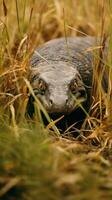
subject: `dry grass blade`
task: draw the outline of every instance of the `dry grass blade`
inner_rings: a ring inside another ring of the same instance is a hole
[[[35,95],[31,86],[28,80],[26,79],[24,79],[25,82],[28,88],[30,93],[31,93],[35,100],[35,101],[39,107],[40,109],[41,110],[48,121],[50,124],[51,120],[48,114],[39,100]],[[53,126],[52,127],[58,137],[60,134],[60,133],[57,127],[55,125]]]
[[[21,33],[20,22],[19,13],[18,4],[18,0],[15,0],[16,6],[16,11],[17,17],[18,27],[19,33]]]
[[[71,25],[67,25],[68,28],[72,30],[77,32],[78,33],[82,34],[83,36],[87,36],[89,35],[75,28],[70,26]]]
[[[24,3],[23,8],[23,22],[24,24],[25,16],[26,6],[27,0],[23,0],[25,1],[22,3]]]
[[[3,3],[4,15],[6,18],[8,11],[7,12],[7,7],[5,1],[5,0],[3,0]]]
[[[52,121],[47,125],[46,129],[49,129],[53,127],[51,126],[53,126],[62,119],[64,118],[64,115],[63,115],[57,119]]]
[[[10,107],[12,118],[12,125],[14,132],[14,133],[17,139],[19,136],[18,127],[16,123],[15,110],[13,106],[14,105],[10,105]]]
[[[34,53],[45,61],[49,64],[50,63],[46,60],[48,59],[46,59],[35,50]]]
[[[1,0],[0,15],[0,187],[0,199],[5,199],[10,200],[14,199],[29,200],[38,199],[45,200],[57,200],[64,199],[68,200],[81,199],[92,200],[97,199],[99,200],[112,199],[112,107],[112,22],[112,1],[99,0],[97,1],[84,0],[86,1],[78,0],[73,1],[67,0],[63,1],[57,0],[38,0],[22,1],[16,0],[12,1]],[[93,87],[92,97],[93,101],[90,112],[87,112],[81,105],[82,102],[77,102],[77,106],[81,108],[86,116],[86,118],[81,128],[77,130],[77,123],[73,124],[65,130],[62,136],[55,124],[63,118],[63,116],[53,122],[50,118],[49,115],[35,94],[31,86],[26,77],[29,66],[28,60],[34,50],[44,63],[51,62],[43,57],[34,49],[49,40],[56,38],[65,37],[66,41],[65,49],[68,49],[68,56],[70,56],[67,41],[68,36],[73,37],[77,35],[83,37],[90,35],[101,38],[100,44],[96,45],[92,48],[85,49],[83,53],[92,54],[95,60]],[[26,112],[28,99],[27,88],[34,99],[35,116],[31,119],[26,116]],[[108,79],[108,90],[106,93],[102,86],[103,74],[107,70]],[[45,127],[42,121],[43,113],[49,124]],[[105,47],[107,50],[106,60],[105,58]],[[109,49],[106,44],[106,39],[109,43]],[[108,34],[111,36],[107,39]]]
[[[5,95],[13,97],[12,100],[7,103],[4,107],[6,109],[7,108],[15,102],[18,98],[22,96],[22,94],[19,94],[15,96],[11,95],[11,94],[3,93],[4,94],[2,95],[7,94]]]
[[[21,178],[19,177],[14,177],[16,178],[11,178],[8,182],[4,187],[0,189],[0,197],[4,196],[7,192],[18,184],[21,180]]]

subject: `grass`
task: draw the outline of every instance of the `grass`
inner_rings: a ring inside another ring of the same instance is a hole
[[[58,200],[64,199],[69,200],[106,199],[112,199],[112,174],[111,170],[112,166],[112,123],[111,108],[112,62],[111,54],[112,44],[112,40],[111,36],[112,30],[111,17],[111,1],[95,0],[97,1],[84,0],[77,0],[73,1],[67,0],[37,0],[11,1],[1,0],[0,13],[0,199],[5,200],[19,199],[26,200],[38,199]],[[51,39],[63,36],[74,36],[78,35],[82,36],[85,35],[101,36],[102,39],[101,44],[103,44],[105,37],[110,36],[109,41],[109,49],[107,59],[103,60],[101,49],[97,56],[93,82],[93,91],[94,101],[90,112],[82,127],[79,131],[80,137],[74,138],[69,136],[63,137],[53,122],[49,118],[48,114],[37,100],[36,109],[36,115],[34,120],[26,119],[25,112],[28,100],[27,86],[33,95],[34,95],[26,78],[29,70],[29,58],[36,47]],[[107,93],[101,88],[102,70],[104,67],[109,75],[109,85]],[[43,111],[50,124],[46,127],[43,126],[40,115],[40,109]]]

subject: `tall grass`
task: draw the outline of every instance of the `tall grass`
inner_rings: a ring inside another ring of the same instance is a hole
[[[40,200],[42,199],[51,200],[64,199],[68,200],[81,199],[92,199],[92,194],[94,190],[93,199],[112,199],[112,193],[111,169],[112,165],[111,158],[112,138],[112,117],[111,113],[112,91],[112,56],[111,58],[112,43],[111,32],[112,34],[111,13],[111,1],[95,0],[97,1],[84,0],[59,0],[37,0],[39,1],[32,0],[28,1],[16,0],[11,1],[1,0],[0,13],[0,133],[0,199],[21,199],[25,200],[36,199]],[[27,80],[27,76],[29,69],[29,58],[36,47],[51,39],[63,36],[77,36],[81,36],[85,35],[100,36],[101,40],[101,46],[105,46],[105,39],[109,34],[109,46],[107,55],[105,60],[101,48],[95,57],[95,69],[93,83],[93,93],[92,91],[93,101],[92,108],[79,132],[81,137],[75,138],[62,138],[55,124],[56,122],[51,122],[48,115],[41,104],[37,101],[36,108],[38,116],[31,120],[26,118],[25,113],[28,100],[28,96],[27,87],[35,98],[32,90]],[[105,68],[108,78],[108,89],[106,93],[102,87],[102,72]],[[50,123],[46,128],[41,122],[40,111],[41,109]],[[81,134],[86,132],[86,135]]]

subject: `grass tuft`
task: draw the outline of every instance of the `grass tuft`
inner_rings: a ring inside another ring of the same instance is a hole
[[[112,50],[112,11],[112,5],[111,1],[97,0],[99,1],[81,0],[70,1],[68,0],[51,0],[11,1],[3,0],[0,9],[0,199],[5,200],[19,199],[24,200],[31,200],[35,199],[42,200],[59,200],[63,199],[67,200],[100,199],[112,199],[112,174],[111,170],[112,166],[112,105],[112,58],[111,54]],[[67,129],[62,136],[55,124],[64,117],[63,116],[55,121],[51,121],[48,114],[35,96],[31,87],[27,79],[29,68],[29,60],[32,53],[36,47],[51,39],[55,38],[71,36],[88,36],[86,35],[101,36],[100,46],[88,50],[93,52],[95,59],[94,63],[95,67],[93,79],[92,94],[93,103],[90,112],[85,114],[87,117],[82,126],[81,130],[77,130],[78,137],[72,137],[70,133],[72,126]],[[28,99],[28,88],[36,102],[35,106],[36,114],[34,119],[29,119],[26,115],[26,111]],[[102,82],[105,70],[108,78],[108,88],[106,92],[102,86]],[[43,112],[49,124],[45,127],[42,121],[41,112]],[[106,56],[104,51],[105,41],[108,38],[109,44]]]

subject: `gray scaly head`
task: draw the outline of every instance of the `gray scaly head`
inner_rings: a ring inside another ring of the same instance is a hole
[[[72,67],[69,63],[62,62],[53,64],[54,63],[49,63],[43,62],[37,67],[32,68],[30,76],[30,81],[35,94],[39,99],[49,114],[50,113],[59,113],[68,114],[74,111],[78,105],[78,104],[83,102],[86,101],[87,96],[85,87],[81,77],[77,69]]]

